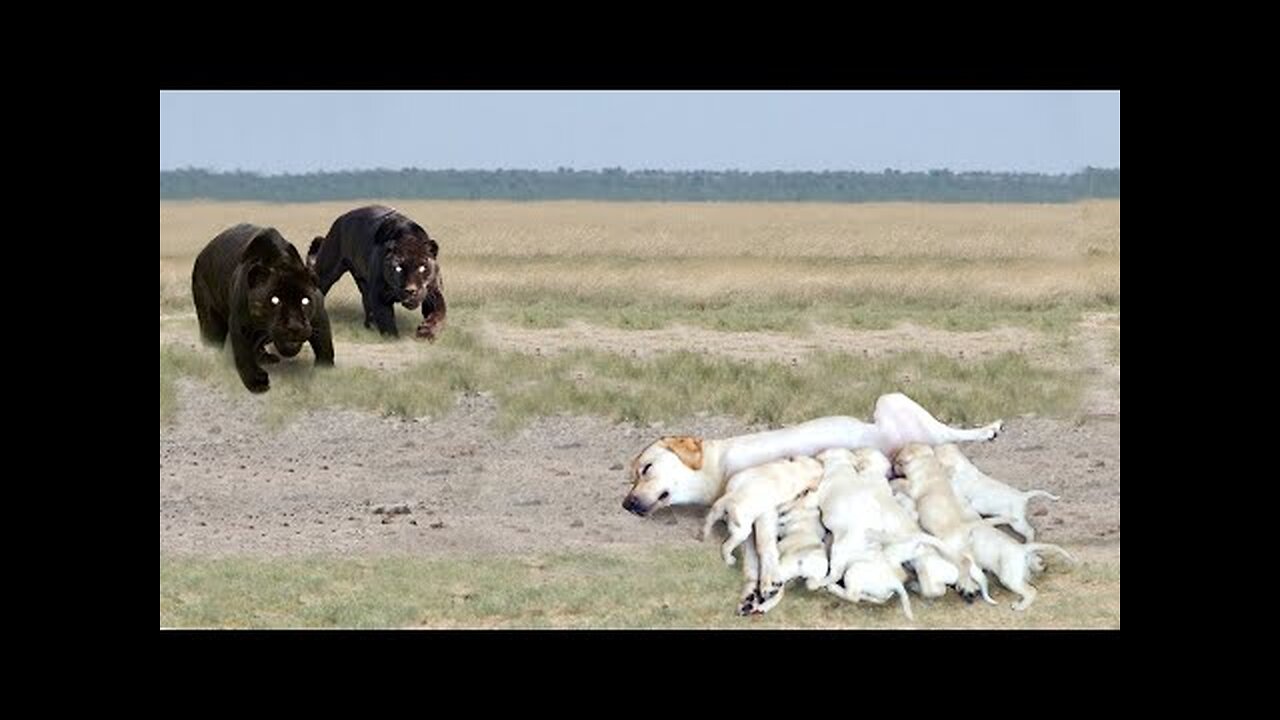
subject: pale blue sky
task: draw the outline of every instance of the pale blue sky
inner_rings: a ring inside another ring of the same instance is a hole
[[[428,169],[595,169],[620,166],[626,169],[853,170],[975,170],[1065,173],[1089,166],[1114,168],[1120,165],[1120,92],[566,92],[348,92],[344,91],[244,92],[160,92],[160,170],[184,167],[276,173],[410,167]]]

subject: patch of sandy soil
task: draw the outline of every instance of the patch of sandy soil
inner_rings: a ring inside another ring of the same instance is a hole
[[[725,418],[695,418],[675,425],[640,428],[584,417],[544,417],[510,437],[491,430],[496,409],[488,397],[462,396],[451,414],[434,421],[399,420],[351,411],[325,411],[306,414],[274,434],[260,428],[256,398],[231,399],[206,384],[182,378],[178,387],[180,408],[175,424],[160,429],[160,550],[161,554],[252,555],[516,554],[693,543],[705,509],[664,510],[647,519],[635,518],[620,507],[628,486],[624,464],[657,435],[677,432],[722,437],[763,429]],[[1117,416],[1088,416],[1078,423],[1040,418],[1008,418],[1005,432],[994,442],[966,446],[971,459],[990,474],[1023,488],[1042,488],[1063,497],[1061,501],[1033,500],[1032,520],[1046,541],[1073,545],[1106,544],[1120,550],[1120,424]]]

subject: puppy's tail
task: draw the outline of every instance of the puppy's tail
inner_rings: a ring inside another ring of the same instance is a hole
[[[1073,567],[1079,564],[1077,559],[1060,546],[1048,543],[1028,543],[1026,546],[1029,552],[1038,553],[1047,551],[1059,554],[1069,561]]]
[[[1024,497],[1028,500],[1037,497],[1044,497],[1056,501],[1060,500],[1060,497],[1043,490],[1032,490],[1024,493]]]
[[[306,261],[308,268],[314,269],[317,258],[322,244],[325,239],[323,236],[316,236],[311,243],[307,252]]]

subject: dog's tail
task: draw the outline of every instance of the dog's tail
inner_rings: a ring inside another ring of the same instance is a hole
[[[1030,553],[1038,553],[1047,551],[1059,554],[1068,560],[1073,567],[1079,564],[1077,559],[1060,546],[1053,544],[1036,542],[1038,543],[1028,543],[1026,546]]]
[[[1056,501],[1060,500],[1060,497],[1043,490],[1031,490],[1024,493],[1024,497],[1028,500],[1037,497],[1044,497]]]
[[[323,236],[316,236],[310,244],[306,257],[306,263],[308,268],[314,269],[317,258],[322,244],[325,239]]]

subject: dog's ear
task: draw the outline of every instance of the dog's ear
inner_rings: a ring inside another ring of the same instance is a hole
[[[698,470],[702,467],[703,457],[703,439],[691,436],[670,436],[663,438],[664,445],[675,454],[685,465],[694,470]]]

